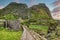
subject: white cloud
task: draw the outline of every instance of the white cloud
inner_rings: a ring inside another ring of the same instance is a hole
[[[0,6],[0,9],[5,8],[2,6]]]
[[[60,12],[60,7],[57,7],[53,9],[52,13]]]
[[[53,6],[60,6],[60,0],[56,0],[53,4],[55,5]]]
[[[58,12],[51,13],[53,19],[58,20],[60,20],[60,11]]]
[[[19,3],[20,0],[13,0],[18,3]]]
[[[53,10],[51,14],[52,14],[53,19],[58,20],[60,20],[60,0],[56,0],[53,4],[55,8]]]

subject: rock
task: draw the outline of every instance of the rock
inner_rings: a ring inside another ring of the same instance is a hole
[[[7,27],[14,30],[20,30],[21,26],[20,21],[16,20],[8,20],[7,23]]]
[[[6,20],[1,20],[0,18],[0,27],[2,27],[6,26]]]
[[[56,31],[56,35],[59,36],[60,36],[60,26],[57,26]]]

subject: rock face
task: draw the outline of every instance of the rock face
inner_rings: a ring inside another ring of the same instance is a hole
[[[14,15],[22,18],[25,19],[29,17],[29,18],[32,17],[36,17],[38,14],[38,17],[36,18],[45,19],[51,18],[50,12],[47,6],[43,3],[37,4],[39,5],[34,5],[31,7],[29,7],[25,4],[12,2],[13,3],[11,3],[1,10],[0,11],[0,16],[3,16],[7,14],[13,14]],[[31,9],[31,10],[30,11],[30,9]]]
[[[4,27],[4,24],[6,20],[0,20],[0,27]]]
[[[46,19],[51,18],[51,15],[49,9],[44,3],[41,3],[37,5],[33,5],[31,8],[32,12],[33,15],[34,12],[34,14],[39,16],[36,17],[39,17],[41,19]]]
[[[20,30],[21,26],[19,21],[17,20],[8,20],[7,23],[7,27],[14,30]]]
[[[56,35],[59,36],[60,36],[60,27],[59,25],[56,29]]]
[[[20,4],[13,2],[11,2],[11,3],[1,10],[0,13],[1,16],[8,14],[12,14],[16,16],[20,17],[24,19],[27,15],[27,10],[26,12],[27,8],[27,5],[22,3],[18,3]],[[24,15],[23,16],[23,14],[24,14]]]

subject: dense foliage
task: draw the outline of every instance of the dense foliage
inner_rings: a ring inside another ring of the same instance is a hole
[[[14,20],[18,19],[18,17],[14,15],[10,14],[6,14],[8,15],[1,16],[0,19],[10,20]]]

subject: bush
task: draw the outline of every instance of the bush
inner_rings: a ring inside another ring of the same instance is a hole
[[[14,20],[18,19],[18,17],[12,14],[6,14],[8,15],[1,16],[0,19],[12,20]]]

